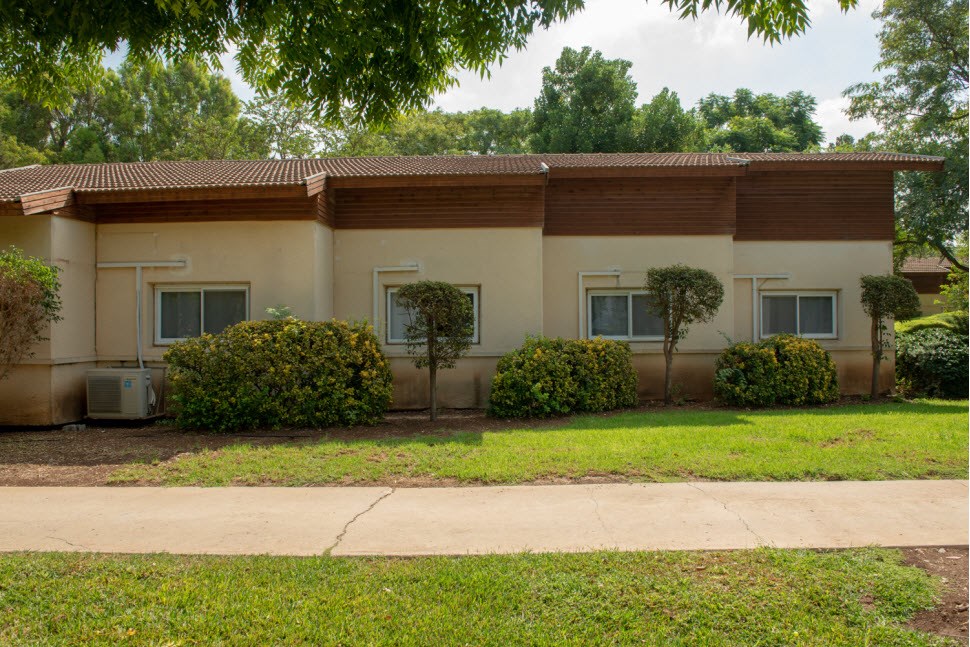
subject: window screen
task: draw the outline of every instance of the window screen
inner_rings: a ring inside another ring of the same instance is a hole
[[[663,321],[649,309],[653,302],[653,297],[641,291],[611,291],[598,294],[592,291],[588,297],[588,328],[587,333],[590,338],[600,336],[610,338],[633,339],[663,337]]]
[[[200,336],[203,332],[215,334],[221,333],[226,327],[247,320],[248,302],[248,288],[217,287],[156,287],[156,343],[166,343],[174,340]]]
[[[764,296],[762,300],[762,334],[768,336],[783,333],[797,334],[797,296]]]
[[[628,328],[629,301],[627,295],[593,295],[590,300],[591,316],[591,336],[616,337],[625,337],[629,335]]]
[[[160,337],[166,339],[176,339],[200,336],[201,332],[201,292],[163,292],[160,297],[161,319],[161,326]]]
[[[761,294],[761,336],[765,337],[785,333],[817,338],[836,337],[835,309],[836,294],[829,294],[806,293],[808,294]]]

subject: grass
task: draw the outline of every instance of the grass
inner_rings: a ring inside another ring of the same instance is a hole
[[[302,485],[336,483],[371,483],[407,480],[506,484],[548,479],[606,475],[640,481],[670,481],[690,479],[739,480],[846,480],[967,478],[968,415],[967,402],[921,401],[913,403],[858,404],[799,410],[742,411],[721,409],[632,412],[609,415],[575,417],[553,427],[476,433],[446,431],[418,437],[350,440],[330,438],[311,444],[283,444],[258,447],[242,444],[213,451],[206,451],[153,465],[128,465],[112,475],[112,483],[152,482],[170,485]]]
[[[272,645],[525,645],[649,644],[654,645],[946,645],[944,639],[906,629],[901,623],[932,604],[939,583],[917,568],[903,566],[899,552],[879,549],[828,552],[761,550],[723,553],[600,553],[403,559],[246,557],[126,556],[45,553],[0,555],[0,643],[24,645],[108,644],[183,645],[195,644]]]

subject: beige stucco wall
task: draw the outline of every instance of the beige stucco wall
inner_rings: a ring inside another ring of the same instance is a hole
[[[732,236],[548,236],[544,238],[543,263],[543,303],[544,335],[576,338],[579,331],[579,271],[621,270],[621,276],[588,276],[583,278],[583,334],[588,336],[588,318],[586,296],[592,290],[617,288],[642,289],[647,269],[681,263],[710,270],[725,286],[725,305],[711,322],[692,326],[687,337],[678,347],[678,354],[674,361],[674,382],[685,397],[710,398],[713,359],[725,343],[724,336],[733,334],[734,322],[731,305],[733,298],[733,269]],[[661,341],[636,341],[631,343],[639,376],[639,391],[642,398],[662,397],[664,366]]]
[[[95,226],[91,223],[50,215],[0,218],[0,248],[15,245],[30,255],[45,259],[60,269],[62,320],[51,324],[44,333],[46,339],[34,345],[32,355],[0,382],[0,425],[54,425],[79,419],[84,413],[84,370],[94,366],[95,356],[94,318],[95,254]]]
[[[681,263],[706,269],[714,273],[725,285],[725,303],[731,303],[733,289],[731,279],[733,258],[731,236],[548,236],[544,238],[543,260],[543,278],[544,296],[543,307],[544,333],[548,336],[577,337],[579,309],[578,276],[579,271],[595,271],[619,269],[622,273],[619,278],[606,276],[589,276],[584,278],[584,330],[586,326],[586,295],[590,290],[619,288],[642,289],[647,268]],[[681,350],[690,351],[719,349],[724,343],[720,331],[730,334],[734,325],[730,308],[722,308],[712,322],[691,327],[689,335],[680,345]],[[661,342],[633,342],[634,352],[647,352],[661,349]]]
[[[99,225],[97,236],[98,262],[130,262],[186,260],[185,268],[144,268],[143,273],[143,352],[146,360],[159,360],[168,346],[155,345],[155,286],[179,284],[248,284],[250,291],[249,317],[253,319],[266,318],[265,308],[279,305],[289,306],[297,317],[312,319],[327,312],[325,306],[318,307],[317,300],[323,292],[313,276],[326,252],[318,252],[317,224],[309,221],[282,221],[278,222],[239,222],[124,224]],[[130,268],[97,270],[97,349],[99,359],[105,361],[134,360],[136,356],[135,333],[135,270]]]
[[[386,288],[420,280],[442,280],[458,285],[479,288],[480,341],[472,346],[468,356],[456,370],[441,372],[439,382],[443,406],[479,406],[484,404],[491,375],[498,357],[521,344],[526,334],[540,332],[542,328],[542,236],[539,228],[505,228],[501,229],[469,229],[335,230],[334,238],[334,316],[343,319],[373,319],[373,268],[417,264],[418,271],[380,273],[377,334],[385,340]],[[426,373],[409,369],[404,345],[385,344],[384,351],[391,357],[395,375],[395,408],[427,407]]]
[[[892,272],[892,247],[889,241],[772,241],[768,242],[736,242],[734,248],[736,274],[791,274],[789,279],[771,279],[759,281],[760,291],[819,290],[837,291],[837,338],[816,340],[832,353],[838,367],[841,389],[846,393],[868,393],[871,370],[870,339],[870,322],[860,304],[861,290],[859,280],[863,274],[884,274]],[[750,280],[735,280],[735,302],[736,340],[750,340],[752,328],[751,291]],[[887,391],[892,385],[893,363],[891,359],[883,365],[882,384]]]

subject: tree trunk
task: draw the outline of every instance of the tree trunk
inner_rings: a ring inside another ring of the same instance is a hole
[[[435,421],[437,417],[436,394],[436,369],[433,365],[429,367],[430,389],[430,420]]]
[[[874,317],[871,326],[871,347],[873,359],[870,396],[872,400],[878,399],[879,391],[879,382],[880,364],[882,353],[882,343],[879,319]]]
[[[672,388],[672,362],[673,356],[672,347],[664,347],[665,365],[664,396],[664,402],[665,406],[669,406],[672,402],[671,392]]]

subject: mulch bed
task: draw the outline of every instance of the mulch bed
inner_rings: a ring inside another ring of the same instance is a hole
[[[970,644],[968,637],[968,599],[970,595],[968,588],[968,547],[941,547],[911,548],[902,550],[907,564],[921,568],[931,574],[943,578],[944,591],[936,608],[917,614],[909,624],[912,628],[948,637],[964,645]]]

